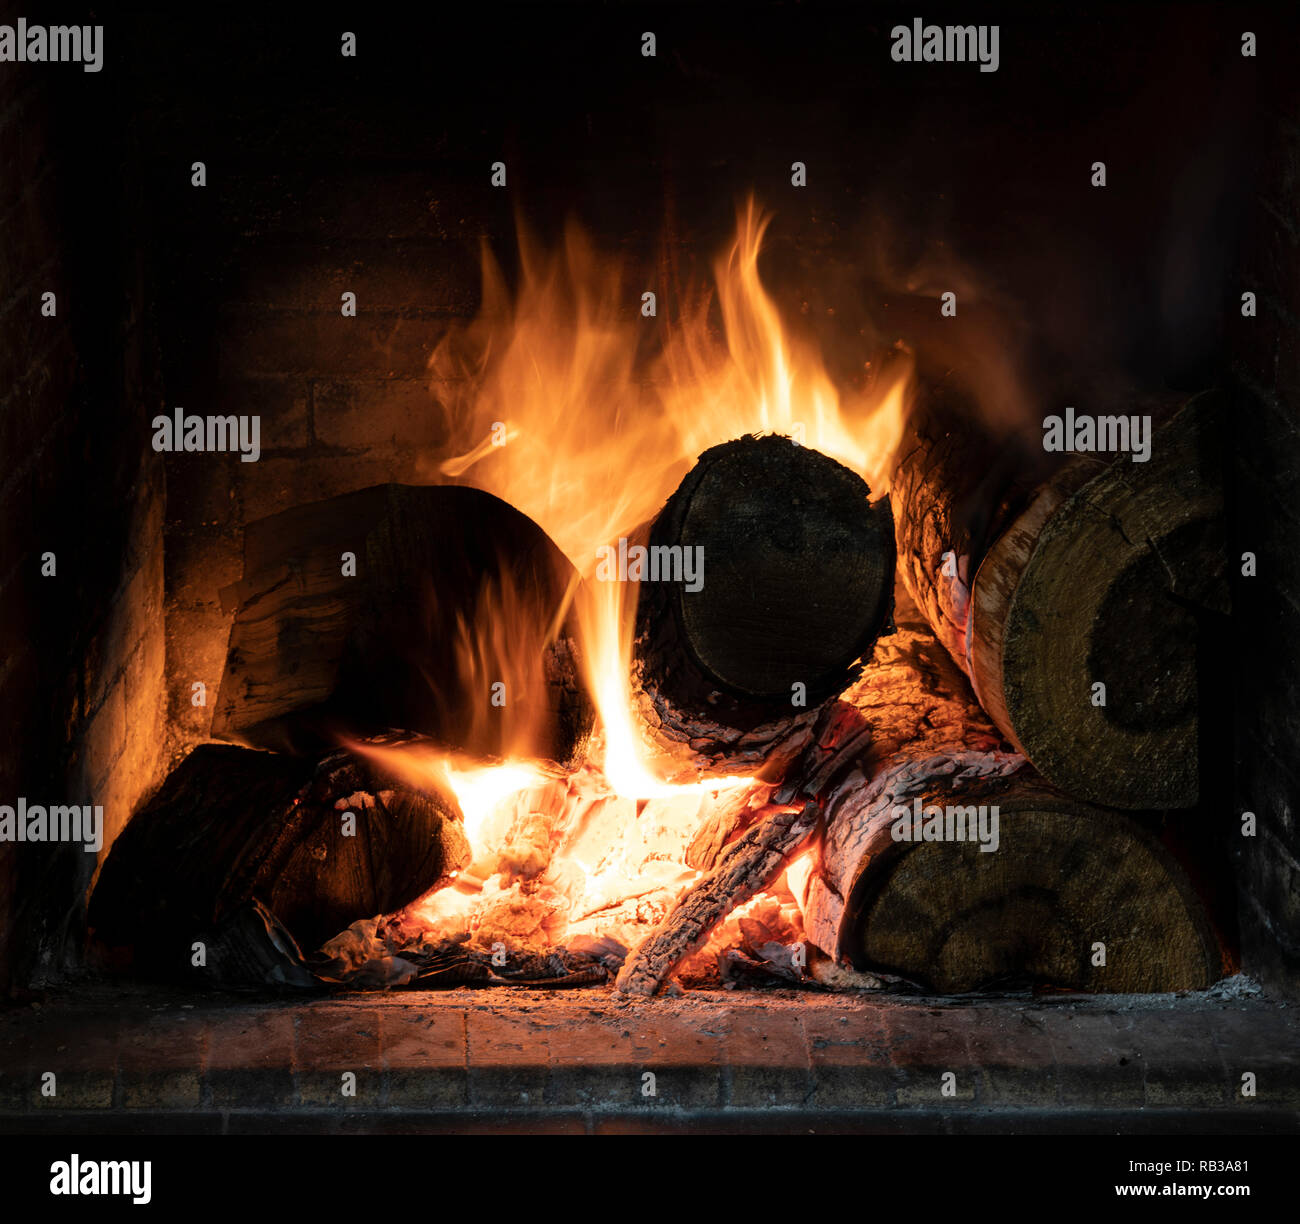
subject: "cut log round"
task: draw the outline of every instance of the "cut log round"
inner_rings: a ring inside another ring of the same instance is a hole
[[[97,939],[109,947],[133,949],[135,964],[177,975],[189,967],[191,941],[210,936],[253,902],[260,902],[305,950],[311,951],[354,921],[393,911],[415,900],[470,860],[469,849],[456,801],[429,785],[419,792],[346,752],[336,752],[317,765],[299,758],[221,745],[202,745],[173,772],[154,799],[130,821],[110,852],[90,901],[89,922]]]
[[[870,489],[860,477],[826,456],[778,436],[739,438],[706,451],[658,516],[648,534],[649,548],[702,559],[703,582],[696,591],[683,581],[640,583],[634,677],[643,720],[660,742],[689,746],[700,769],[750,767],[776,756],[787,762],[807,741],[806,732],[818,706],[848,686],[889,618],[894,574],[893,529],[887,500],[870,503]]]
[[[840,878],[844,901],[836,953],[856,968],[895,974],[943,994],[1001,986],[1044,986],[1091,992],[1142,993],[1206,988],[1223,975],[1224,958],[1202,902],[1170,850],[1137,818],[1070,800],[1026,775],[954,789],[944,785],[910,797],[887,788],[871,809],[852,815],[858,836],[837,848],[850,859],[827,865]],[[969,840],[900,841],[896,832],[938,831],[956,806],[977,828]]]
[[[485,757],[517,752],[571,763],[582,754],[594,716],[580,682],[572,637],[565,620],[576,576],[568,561],[531,520],[490,494],[467,488],[385,485],[285,511],[246,529],[244,578],[222,596],[236,611],[212,734],[257,746],[316,755],[334,746],[342,734],[360,738],[395,726],[431,737],[448,746]]]
[[[1003,741],[975,703],[966,679],[936,642],[904,589],[897,599],[898,633],[883,640],[870,667],[829,713],[788,783],[772,792],[773,803],[816,796],[825,816],[815,867],[800,898],[808,939],[842,964],[891,973],[940,991],[964,991],[1008,981],[1033,982],[1089,991],[1182,989],[1205,985],[1218,978],[1224,961],[1205,906],[1179,862],[1152,832],[1160,817],[1133,817],[1066,797],[1048,785]],[[895,829],[912,834],[919,804],[922,841],[895,839]],[[927,833],[966,833],[965,841],[925,841]],[[942,809],[942,823],[926,826],[929,806]],[[1093,964],[1096,942],[1107,944],[1105,964]]]
[[[1152,416],[1155,433],[1148,462],[1076,455],[1025,496],[1024,482],[1007,473],[977,489],[961,471],[950,432],[937,441],[922,428],[905,451],[893,488],[902,576],[944,645],[971,678],[978,698],[999,728],[1051,784],[1091,802],[1127,809],[1187,807],[1197,802],[1197,654],[1211,647],[1213,617],[1226,611],[1218,407],[1215,397],[1204,394],[1172,413],[1167,398],[1134,404],[1133,411]]]

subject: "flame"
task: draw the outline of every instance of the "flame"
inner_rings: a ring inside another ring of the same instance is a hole
[[[572,225],[559,251],[548,255],[520,224],[520,286],[513,296],[487,245],[482,251],[483,305],[473,324],[452,329],[431,357],[432,386],[450,427],[450,455],[437,465],[438,478],[468,482],[505,500],[533,519],[568,557],[580,577],[572,605],[579,655],[599,717],[598,755],[581,770],[563,779],[528,759],[483,767],[448,757],[357,746],[393,766],[455,793],[475,858],[457,886],[425,897],[417,912],[429,923],[507,924],[523,940],[617,929],[660,912],[697,875],[684,865],[685,849],[709,804],[748,788],[761,803],[770,789],[745,777],[672,785],[661,779],[635,720],[630,685],[636,586],[596,578],[598,550],[652,520],[701,451],[748,433],[780,433],[831,456],[865,477],[874,499],[886,493],[890,460],[901,436],[912,374],[909,355],[866,369],[861,387],[836,388],[813,341],[789,328],[760,278],[759,256],[769,220],[751,200],[739,211],[736,238],[714,266],[715,293],[688,292],[676,310],[661,290],[655,315],[643,311],[643,290]],[[477,684],[500,672],[513,643],[536,639],[536,608],[525,614],[504,589],[502,603],[462,627],[465,668]],[[538,913],[523,912],[541,897]]]
[[[652,519],[702,450],[748,433],[778,432],[828,454],[864,476],[875,498],[887,492],[889,464],[901,436],[912,367],[906,356],[861,388],[837,391],[813,345],[792,335],[759,277],[759,255],[769,220],[751,199],[739,213],[736,239],[714,267],[724,342],[709,325],[710,295],[694,294],[678,321],[666,321],[660,352],[641,366],[636,359],[653,324],[636,309],[641,302],[616,260],[599,257],[583,233],[570,225],[561,252],[548,258],[520,224],[521,288],[513,300],[490,250],[483,248],[483,305],[473,325],[450,332],[431,357],[435,389],[442,397],[458,453],[439,465],[443,477],[462,477],[518,507],[545,530],[585,579],[575,598],[581,658],[605,737],[605,771],[620,792],[645,797],[664,793],[633,720],[628,687],[636,599],[627,582],[594,582],[597,550]]]

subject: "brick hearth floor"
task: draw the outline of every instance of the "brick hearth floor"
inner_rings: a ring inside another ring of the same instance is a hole
[[[1300,1008],[1276,1001],[1220,995],[943,1001],[783,992],[692,993],[688,998],[630,1000],[601,991],[564,992],[469,990],[352,995],[310,1000],[260,1000],[98,987],[0,1012],[0,1133],[503,1132],[609,1133],[659,1131],[1276,1133],[1300,1131]],[[42,1075],[55,1072],[56,1096],[41,1096]],[[344,1072],[355,1074],[355,1097],[341,1094]],[[1255,1096],[1242,1095],[1243,1074],[1255,1075]]]

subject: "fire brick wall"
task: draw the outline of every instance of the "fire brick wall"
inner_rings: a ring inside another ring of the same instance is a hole
[[[0,706],[6,713],[6,732],[0,744],[0,804],[103,806],[103,846],[97,855],[76,844],[0,843],[0,989],[37,982],[77,959],[84,899],[95,869],[138,801],[157,783],[163,704],[163,470],[148,444],[147,421],[158,402],[156,366],[138,254],[138,190],[125,173],[121,140],[107,138],[116,121],[103,78],[53,64],[0,74],[0,514]],[[13,5],[5,5],[2,21],[13,22]]]

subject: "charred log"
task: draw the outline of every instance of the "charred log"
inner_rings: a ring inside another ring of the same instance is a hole
[[[346,752],[333,753],[318,765],[296,758],[234,747],[201,745],[174,771],[153,801],[134,817],[115,842],[90,900],[89,924],[106,947],[131,949],[136,964],[174,975],[189,967],[191,941],[219,935],[223,927],[259,903],[302,949],[314,949],[356,920],[401,909],[469,861],[469,850],[455,800],[428,787],[419,793]]]
[[[830,458],[780,437],[745,437],[706,451],[658,516],[648,534],[649,548],[703,560],[703,581],[697,590],[682,581],[641,583],[637,614],[636,687],[641,716],[656,742],[689,754],[698,773],[752,771],[767,763],[764,777],[777,777],[805,744],[818,708],[850,684],[889,616],[894,572],[893,530],[887,501],[869,502],[870,490],[859,477]]]
[[[243,580],[222,594],[236,614],[212,730],[215,736],[310,755],[333,748],[340,733],[360,737],[398,726],[446,744],[481,756],[520,751],[569,763],[581,756],[594,716],[579,679],[573,640],[564,622],[576,577],[568,561],[531,520],[493,496],[469,488],[388,486],[362,490],[277,514],[247,527]],[[493,682],[504,681],[503,704],[491,701]]]
[[[712,929],[737,907],[773,883],[784,871],[788,861],[810,843],[817,829],[817,808],[812,803],[800,808],[782,808],[769,812],[722,854],[714,870],[689,888],[662,924],[630,954],[616,978],[617,988],[627,994],[654,995],[674,968],[692,951],[704,943]]]

